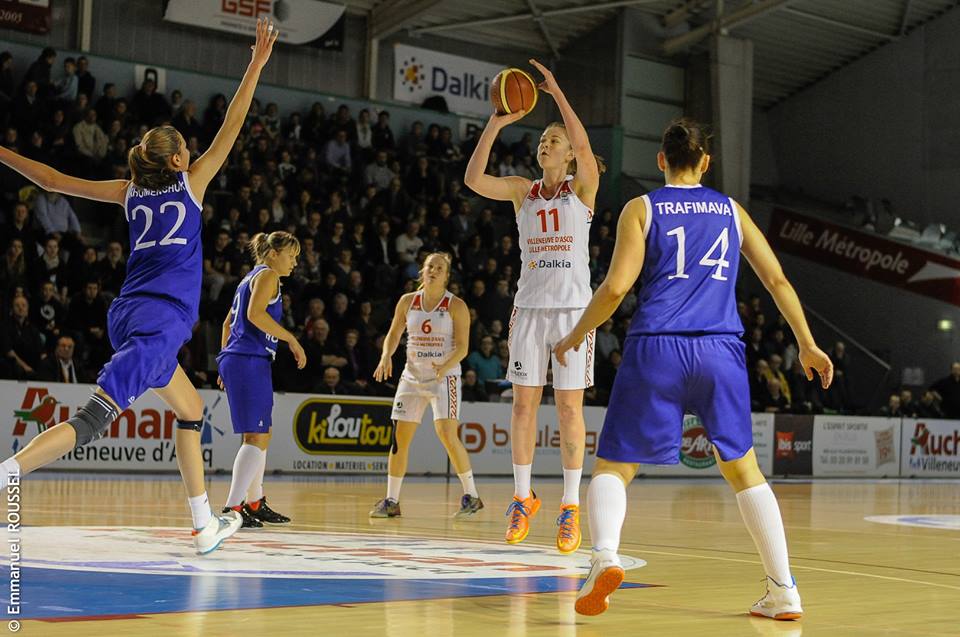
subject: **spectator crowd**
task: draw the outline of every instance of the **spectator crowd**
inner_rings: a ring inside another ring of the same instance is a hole
[[[393,379],[379,384],[372,377],[398,296],[415,288],[419,269],[427,253],[444,250],[453,256],[450,290],[465,300],[471,312],[470,352],[463,365],[463,400],[498,400],[509,386],[503,379],[508,360],[507,329],[521,264],[512,206],[482,199],[462,186],[465,164],[477,142],[479,130],[458,143],[449,127],[417,121],[406,131],[393,131],[389,111],[364,108],[355,113],[345,104],[328,114],[320,101],[305,112],[281,113],[277,104],[254,101],[232,154],[206,192],[202,214],[204,243],[202,312],[192,340],[180,352],[180,363],[197,386],[215,387],[220,327],[239,281],[254,265],[245,247],[255,233],[287,229],[301,240],[300,264],[282,284],[283,326],[297,334],[308,356],[308,368],[298,371],[289,350],[281,346],[274,369],[274,386],[280,391],[390,395],[403,367],[404,347],[395,354]],[[115,206],[83,202],[40,190],[9,169],[0,166],[0,310],[4,319],[0,343],[0,377],[90,383],[112,352],[106,328],[106,310],[123,282],[129,243],[123,212]],[[193,160],[200,156],[222,124],[228,103],[226,96],[186,96],[176,89],[167,98],[148,78],[133,95],[122,95],[115,84],[98,81],[85,57],[63,59],[52,49],[46,49],[20,74],[10,53],[0,53],[0,127],[5,147],[75,176],[94,179],[128,178],[127,152],[151,126],[170,123],[183,134]],[[842,412],[857,408],[848,394],[846,349],[839,341],[830,352],[837,369],[835,385],[826,391],[806,380],[792,335],[782,316],[767,319],[758,296],[740,302],[754,410],[801,413]],[[597,330],[595,387],[586,391],[586,404],[605,404],[620,361],[624,335],[638,300],[631,292],[613,317]],[[497,141],[488,166],[489,174],[539,177],[532,137],[528,133],[514,144]],[[601,210],[592,223],[589,266],[594,287],[602,281],[612,255],[617,220],[612,210]],[[957,402],[957,390],[924,393],[917,405],[927,405],[927,393]],[[913,399],[899,395],[899,414]],[[960,384],[960,363],[952,376]]]

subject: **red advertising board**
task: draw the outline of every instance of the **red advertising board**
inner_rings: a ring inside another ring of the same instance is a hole
[[[781,209],[774,209],[767,237],[776,250],[805,258],[847,272],[960,306],[960,260],[887,239],[881,236],[859,231],[816,218]]]
[[[50,0],[7,0],[0,3],[0,27],[37,34],[45,34],[50,31],[51,19]]]

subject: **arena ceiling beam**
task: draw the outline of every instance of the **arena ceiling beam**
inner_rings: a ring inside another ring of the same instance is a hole
[[[783,8],[784,12],[798,17],[843,29],[861,34],[892,41],[899,39],[900,35],[886,33],[862,27],[830,18],[802,11],[791,7]]]
[[[382,39],[402,29],[423,14],[442,2],[442,0],[386,0],[373,8],[370,12],[370,36],[375,39]]]
[[[668,55],[672,55],[698,43],[712,33],[730,30],[784,8],[799,0],[758,0],[757,2],[744,6],[729,13],[722,13],[714,20],[693,29],[685,34],[667,39],[663,45],[663,51]]]
[[[706,10],[713,4],[713,0],[688,0],[680,6],[666,14],[662,21],[664,26],[669,29],[677,26],[685,22],[691,17],[700,13]]]
[[[464,28],[477,27],[535,18],[534,14],[529,12],[483,19],[479,19],[442,24],[412,29],[410,31],[411,35],[417,35]],[[615,1],[592,3],[559,9],[552,9],[541,11],[540,19],[578,13],[598,11],[644,4],[651,4],[660,0],[619,0]]]
[[[554,58],[559,58],[560,54],[555,41],[552,37],[544,20],[543,15],[533,0],[527,0],[527,4],[545,42],[552,53]]]

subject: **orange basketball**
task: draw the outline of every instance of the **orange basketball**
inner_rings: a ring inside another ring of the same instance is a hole
[[[497,74],[491,85],[491,99],[497,113],[501,115],[516,113],[522,111],[531,111],[537,102],[538,91],[533,78],[523,70],[516,68],[508,68]]]

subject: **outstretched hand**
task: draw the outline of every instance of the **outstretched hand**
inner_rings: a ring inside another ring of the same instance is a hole
[[[271,20],[265,18],[257,20],[256,35],[255,43],[251,46],[252,54],[251,63],[257,65],[261,68],[266,64],[272,52],[273,46],[279,35],[279,31]]]
[[[529,111],[524,111],[508,114],[499,114],[495,112],[492,114],[489,120],[488,124],[494,126],[498,129],[501,129],[523,118]]]
[[[551,71],[536,60],[531,58],[528,62],[532,65],[543,75],[544,80],[537,85],[538,90],[554,95],[561,90],[559,87],[553,73]]]

